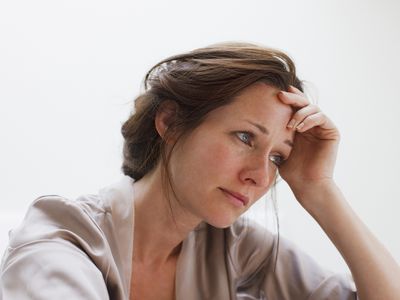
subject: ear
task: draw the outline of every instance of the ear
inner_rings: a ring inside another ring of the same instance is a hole
[[[176,116],[177,110],[177,105],[175,102],[171,101],[164,101],[159,107],[156,114],[155,119],[155,126],[157,131],[161,138],[165,139],[165,134],[167,130],[170,125],[174,120]]]

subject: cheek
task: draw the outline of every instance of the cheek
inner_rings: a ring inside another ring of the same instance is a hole
[[[210,185],[210,187],[214,185],[220,185],[222,180],[227,178],[234,173],[235,165],[235,161],[232,152],[226,144],[216,142],[202,148],[201,151],[196,151],[195,164],[192,169],[194,178],[195,176],[199,182],[203,182]]]
[[[181,163],[181,173],[185,181],[190,181],[194,180],[198,183],[208,183],[211,185],[221,185],[221,180],[225,180],[234,174],[238,166],[238,157],[234,150],[226,142],[214,140],[202,140],[190,144],[190,149],[188,146],[184,151]]]
[[[208,152],[205,156],[204,162],[205,164],[207,159],[210,162],[208,171],[214,174],[219,175],[225,177],[234,173],[238,166],[238,156],[234,148],[225,142],[217,141],[210,145],[207,152]]]
[[[210,158],[216,163],[215,167],[216,169],[219,164],[224,164],[231,160],[232,158],[232,151],[225,143],[217,142],[212,145],[211,144],[209,150]]]

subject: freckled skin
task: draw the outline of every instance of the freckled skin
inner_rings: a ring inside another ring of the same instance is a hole
[[[229,226],[257,200],[267,192],[273,181],[277,168],[269,158],[272,153],[283,153],[288,156],[291,149],[283,143],[284,139],[293,139],[293,132],[288,130],[286,126],[292,114],[291,106],[282,103],[277,97],[278,89],[259,82],[242,91],[231,104],[219,108],[211,112],[202,124],[197,127],[184,141],[178,143],[171,157],[171,175],[180,202],[189,213],[210,224],[221,228]],[[220,187],[249,197],[250,203],[245,207],[235,207],[229,202]],[[255,143],[251,148],[240,140],[235,132],[250,131],[255,134]],[[245,120],[260,124],[270,130],[268,135],[263,134],[256,128]]]

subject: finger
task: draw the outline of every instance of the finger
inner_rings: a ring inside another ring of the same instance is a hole
[[[309,102],[307,98],[302,94],[298,94],[284,91],[280,91],[278,94],[278,98],[285,104],[291,105],[291,106],[299,108],[299,107],[303,107],[309,104]]]
[[[296,130],[299,132],[304,132],[314,127],[320,126],[323,129],[334,129],[335,127],[333,123],[331,121],[323,112],[320,111],[314,114],[310,115],[308,115],[298,126],[297,124]]]
[[[290,85],[289,86],[288,90],[293,93],[301,95],[305,96],[304,95],[304,93],[294,86]]]
[[[320,108],[316,105],[310,104],[300,109],[296,112],[293,115],[291,119],[288,123],[287,127],[290,128],[295,128],[308,116],[316,113],[320,111]]]

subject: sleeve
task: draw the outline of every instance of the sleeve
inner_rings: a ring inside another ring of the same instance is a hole
[[[87,209],[73,201],[57,196],[48,196],[37,199],[29,209],[21,225],[10,233],[10,241],[0,267],[0,300],[11,300],[16,299],[21,300],[36,299],[40,300],[61,299],[79,299],[102,300],[110,299],[106,282],[108,266],[104,258],[106,253],[101,231],[92,218]]]
[[[267,299],[297,299],[318,300],[322,299],[327,300],[343,300],[358,299],[354,283],[351,277],[344,274],[338,274],[325,270],[320,266],[308,255],[302,251],[292,243],[284,238],[280,238],[277,260],[271,259],[266,266],[261,285],[261,289]]]
[[[232,231],[229,249],[232,262],[235,272],[237,296],[240,300],[250,299],[311,300],[344,300],[357,299],[355,286],[351,278],[325,270],[318,265],[313,259],[285,238],[280,237],[278,246],[277,237],[253,221],[247,220],[236,224]]]
[[[27,300],[74,299],[109,300],[107,289],[101,273],[90,260],[88,256],[73,245],[67,242],[53,241],[40,241],[24,245],[13,250],[6,255],[1,275],[1,290],[2,296],[0,299],[7,300],[17,299],[20,300]]]

